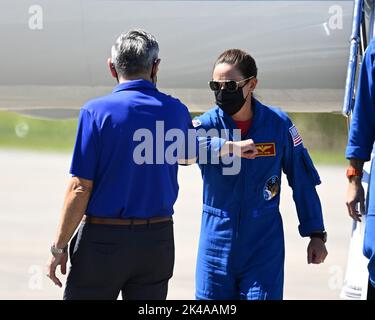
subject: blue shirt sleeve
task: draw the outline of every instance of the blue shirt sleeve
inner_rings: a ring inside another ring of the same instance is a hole
[[[70,173],[74,176],[90,180],[94,180],[98,161],[98,146],[99,136],[97,127],[94,119],[90,112],[85,109],[81,109],[78,120],[78,126],[76,140],[71,164]]]
[[[286,133],[287,134],[283,157],[283,170],[287,177],[289,185],[293,191],[293,198],[296,206],[299,223],[299,232],[302,237],[308,236],[315,231],[323,231],[324,227],[321,203],[318,195],[315,186],[321,183],[319,175],[315,168],[306,148],[303,145],[302,140],[296,128],[288,118]]]
[[[222,148],[226,141],[226,139],[216,135],[216,131],[214,127],[212,130],[212,126],[210,122],[210,118],[205,114],[199,117],[198,117],[193,120],[193,127],[197,130],[198,148],[198,160],[199,164],[218,164],[219,162],[221,148]]]
[[[182,104],[182,123],[180,128],[182,129],[184,136],[184,143],[182,147],[183,148],[179,148],[179,153],[178,160],[189,160],[196,159],[198,152],[198,144],[196,132],[193,126],[191,117],[187,107]]]
[[[365,161],[369,161],[371,157],[371,151],[372,151],[375,138],[375,107],[374,74],[375,70],[374,61],[374,56],[375,52],[373,52],[374,44],[371,44],[365,54],[362,64],[358,81],[358,86],[355,104],[354,108],[346,153],[346,159],[361,159]]]

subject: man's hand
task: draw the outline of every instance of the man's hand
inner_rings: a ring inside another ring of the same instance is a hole
[[[64,276],[66,273],[66,266],[68,259],[68,253],[63,253],[61,254],[51,255],[47,263],[47,275],[55,284],[61,288],[62,284],[60,280],[56,277],[56,269],[59,264],[60,266],[61,272]]]
[[[328,254],[326,247],[324,243],[321,239],[317,238],[311,238],[307,250],[307,260],[308,264],[318,264],[323,263],[325,259]]]
[[[58,248],[64,248],[72,237],[74,232],[81,221],[88,204],[93,186],[93,181],[74,176],[70,180],[65,197],[61,218],[54,244]],[[62,288],[62,284],[55,274],[57,266],[61,265],[61,272],[64,276],[66,273],[66,266],[68,258],[68,253],[55,254],[50,256],[47,263],[47,275],[54,283]]]
[[[360,217],[365,211],[365,203],[364,190],[361,182],[361,178],[359,177],[352,177],[349,183],[348,188],[347,195],[347,199],[346,203],[348,211],[350,217],[356,221],[361,221]],[[358,211],[358,204],[359,206],[359,210],[361,211]]]
[[[258,151],[254,142],[251,138],[246,140],[240,141],[227,141],[223,146],[221,155],[225,155],[229,153],[232,153],[237,156],[240,157],[248,159],[253,159],[257,156]]]

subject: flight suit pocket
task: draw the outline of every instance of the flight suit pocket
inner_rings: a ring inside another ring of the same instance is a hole
[[[216,216],[225,218],[229,217],[229,212],[224,210],[212,207],[205,204],[203,204],[203,212]]]
[[[254,209],[251,212],[251,217],[254,218],[258,218],[270,216],[270,215],[274,215],[279,212],[279,208],[278,205],[272,205],[272,206],[260,208]]]
[[[233,222],[230,218],[229,212],[218,208],[210,207],[212,206],[203,205],[202,227],[201,232],[201,239],[206,239],[210,243],[219,245],[223,245],[223,241],[227,241],[227,240],[232,238],[233,230]]]

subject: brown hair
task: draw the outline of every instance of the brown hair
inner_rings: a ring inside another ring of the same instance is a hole
[[[242,74],[246,78],[253,76],[256,77],[257,75],[257,67],[255,61],[251,55],[246,52],[239,49],[230,49],[223,52],[217,59],[214,66],[215,68],[218,64],[225,63],[235,66]]]

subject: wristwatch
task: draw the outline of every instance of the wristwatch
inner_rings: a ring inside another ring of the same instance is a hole
[[[51,251],[52,255],[55,255],[67,253],[68,247],[68,245],[67,245],[63,248],[58,248],[54,245],[56,244],[52,244],[50,251]]]
[[[319,232],[314,232],[310,234],[310,238],[317,238],[321,239],[325,244],[327,241],[327,233],[326,231],[323,231]]]
[[[346,175],[349,180],[350,178],[355,176],[360,177],[364,176],[363,175],[363,171],[357,169],[351,166],[350,166],[347,168]]]

